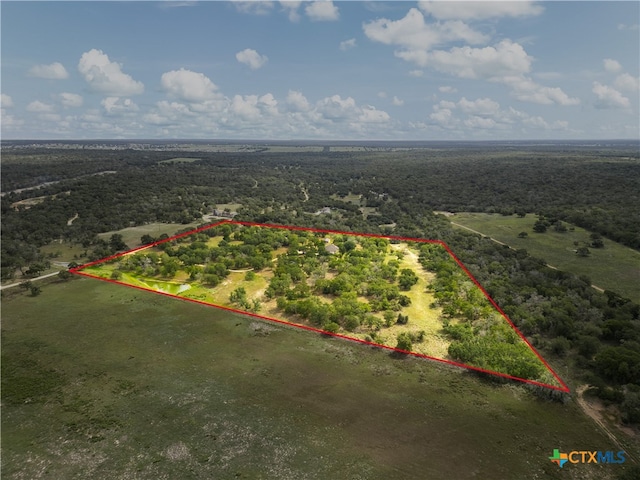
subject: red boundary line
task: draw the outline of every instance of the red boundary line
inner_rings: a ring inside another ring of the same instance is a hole
[[[512,380],[569,393],[570,389],[520,331],[480,284],[453,252],[446,243],[440,240],[424,239],[396,236],[309,228],[305,227],[268,224],[241,221],[223,220],[219,222],[210,224],[139,247],[70,269],[71,273],[158,294],[215,308],[303,329],[376,347],[406,354],[454,366],[497,376]],[[370,342],[357,338],[330,332],[306,325],[297,324],[236,309],[163,292],[89,274],[81,271],[82,269],[102,263],[145,249],[197,233],[223,224],[228,224],[303,231],[349,235],[365,237],[382,238],[409,242],[428,243],[441,245],[480,290],[493,306],[497,310],[537,357],[552,374],[562,387],[546,384],[539,382],[452,361]]]

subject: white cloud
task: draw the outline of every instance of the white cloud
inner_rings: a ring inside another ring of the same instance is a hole
[[[305,11],[306,15],[313,21],[334,21],[339,19],[339,13],[338,9],[331,0],[315,0],[306,6]]]
[[[453,93],[457,92],[457,89],[451,86],[441,86],[437,89],[441,92],[444,93]]]
[[[255,50],[248,48],[240,52],[236,53],[236,58],[238,62],[245,64],[252,69],[259,69],[267,63],[268,59],[267,55],[261,55]]]
[[[300,14],[297,12],[302,2],[300,1],[280,1],[280,4],[283,10],[287,13],[288,17],[291,22],[298,22],[300,19]]]
[[[365,123],[385,123],[390,120],[390,116],[386,112],[379,110],[372,106],[368,105],[362,108],[361,113],[358,117],[358,121]]]
[[[351,96],[343,100],[340,95],[332,95],[334,96],[324,98],[317,103],[316,108],[324,117],[333,120],[341,120],[352,116],[357,109],[355,101]]]
[[[4,94],[0,94],[0,108],[10,108],[14,106],[12,98],[8,95],[3,93]]]
[[[618,91],[611,87],[595,82],[593,84],[592,92],[597,96],[597,100],[595,104],[596,108],[608,109],[610,108],[614,109],[619,108],[627,108],[631,105],[629,99],[625,97]]]
[[[267,15],[272,11],[274,6],[274,2],[270,1],[263,0],[257,1],[242,1],[234,0],[233,4],[239,12],[248,14],[261,15]]]
[[[400,99],[396,96],[394,96],[392,102],[394,106],[401,106],[405,104],[404,100]]]
[[[37,100],[35,100],[28,104],[27,111],[37,113],[50,113],[54,112],[54,106],[50,104],[47,104]]]
[[[78,66],[78,70],[82,74],[92,90],[96,92],[104,93],[113,96],[123,96],[139,94],[143,93],[144,89],[143,83],[135,80],[129,75],[122,72],[120,64],[110,61],[109,57],[100,50],[92,49],[81,56]]]
[[[460,47],[455,47],[447,51],[440,50],[429,53],[424,59],[415,59],[422,66],[430,65],[440,71],[464,78],[475,79],[479,78],[492,79],[503,77],[509,75],[517,75],[529,72],[531,68],[532,59],[520,44],[504,39],[495,46],[489,46],[482,48],[473,48],[468,46]]]
[[[450,21],[427,24],[422,13],[415,8],[411,8],[405,17],[395,21],[384,18],[375,20],[364,24],[363,29],[366,36],[371,40],[390,45],[400,46],[403,50],[397,51],[395,55],[407,59],[425,59],[428,51],[434,46],[448,42],[462,40],[471,44],[483,43],[489,38],[460,21]],[[421,66],[425,66],[427,62],[414,61]]]
[[[411,70],[410,72],[409,70],[409,75],[413,77],[422,77],[424,74],[425,73],[421,70]]]
[[[107,115],[117,115],[130,114],[135,113],[139,111],[139,107],[129,98],[125,99],[118,97],[107,97],[102,100],[101,103]]]
[[[383,91],[381,91],[377,93],[378,98],[387,98],[387,93]]]
[[[500,104],[488,98],[480,98],[474,101],[469,101],[463,96],[458,103],[459,108],[465,113],[474,115],[487,116],[495,115],[500,109]]]
[[[310,104],[306,98],[301,92],[297,91],[290,90],[287,95],[286,102],[291,108],[294,111],[298,111],[302,112],[310,110]]]
[[[604,67],[606,71],[614,73],[618,72],[622,70],[622,68],[621,64],[617,61],[616,60],[607,58],[603,60]]]
[[[203,74],[182,68],[179,70],[174,70],[163,74],[161,78],[161,84],[163,89],[179,99],[190,102],[201,102],[214,99],[216,95],[217,86],[207,77]]]
[[[29,76],[47,79],[67,79],[69,75],[65,68],[62,64],[58,62],[54,62],[54,63],[47,65],[42,64],[33,66],[28,72]]]
[[[614,85],[619,89],[632,92],[637,92],[640,88],[640,77],[635,77],[627,73],[623,73],[616,78]]]
[[[83,97],[80,95],[71,93],[63,92],[57,96],[58,99],[63,106],[67,108],[79,107],[83,105]]]
[[[357,46],[355,37],[341,42],[339,46],[340,50],[345,51],[349,49],[353,48]]]
[[[617,25],[618,30],[625,31],[625,30],[630,31],[636,31],[640,30],[640,25],[638,24],[628,24],[630,25],[622,24],[618,24],[618,27]]]
[[[433,112],[429,117],[433,125],[450,132],[454,131],[458,134],[471,134],[481,130],[484,136],[488,135],[497,138],[503,137],[507,131],[515,132],[519,128],[522,133],[530,130],[559,131],[568,129],[568,121],[555,121],[551,125],[540,116],[533,116],[510,107],[502,109],[497,101],[487,98],[479,98],[475,100],[467,100],[464,96],[456,103],[448,101],[441,101],[433,106]]]
[[[463,2],[453,1],[419,1],[419,8],[439,20],[457,19],[464,20],[481,20],[490,18],[505,17],[518,17],[533,16],[541,14],[544,10],[542,7],[529,1],[494,1],[490,2],[482,1],[467,1]]]
[[[506,77],[497,80],[507,85],[512,89],[511,94],[519,100],[529,102],[546,105],[555,104],[566,106],[578,105],[581,101],[577,98],[568,96],[563,90],[558,87],[546,87],[537,83],[525,76],[519,75],[520,76]]]

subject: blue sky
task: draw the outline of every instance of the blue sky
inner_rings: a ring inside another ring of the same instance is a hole
[[[2,139],[42,139],[173,138],[294,140],[299,139],[454,140],[639,138],[640,3],[636,2],[333,2],[324,0],[311,2],[1,2],[1,65]]]

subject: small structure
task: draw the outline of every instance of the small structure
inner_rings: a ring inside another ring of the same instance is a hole
[[[213,215],[218,217],[229,218],[234,218],[237,214],[237,212],[225,211],[217,209],[213,209]]]
[[[331,214],[331,208],[329,207],[323,207],[323,208],[315,212],[314,215],[329,214]]]
[[[339,251],[339,247],[338,247],[334,244],[327,244],[326,246],[325,244],[325,249],[327,252],[328,253],[332,255],[337,254]]]

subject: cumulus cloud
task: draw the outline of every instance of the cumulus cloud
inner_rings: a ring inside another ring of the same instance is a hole
[[[290,90],[287,95],[286,102],[290,107],[294,111],[304,112],[310,110],[310,105],[307,99],[301,92],[297,91]]]
[[[3,93],[4,94],[0,94],[0,108],[10,108],[14,106],[12,98],[8,95]]]
[[[613,59],[608,58],[603,60],[604,67],[606,71],[614,73],[618,72],[622,70],[622,68],[621,64],[617,61]]]
[[[364,24],[363,29],[366,36],[371,40],[388,45],[396,45],[402,47],[402,50],[396,51],[396,55],[407,60],[413,61],[421,66],[425,66],[427,53],[434,46],[452,41],[464,41],[471,44],[486,42],[489,38],[481,33],[474,30],[466,24],[460,21],[449,21],[427,24],[422,13],[417,8],[411,8],[405,17],[399,20],[391,20],[384,18],[375,20]]]
[[[414,58],[399,56],[408,60],[414,61],[422,66],[429,65],[440,71],[464,78],[475,79],[481,78],[488,79],[493,79],[510,75],[517,75],[529,72],[531,68],[532,59],[520,44],[504,39],[495,46],[489,46],[482,48],[475,48],[468,46],[452,48],[448,51],[440,50],[434,51],[423,58]]]
[[[135,113],[139,111],[139,107],[129,98],[125,99],[118,97],[107,97],[102,100],[101,104],[108,115],[117,115],[130,114]]]
[[[53,63],[48,65],[42,64],[31,67],[28,73],[30,76],[47,79],[67,79],[69,76],[68,72],[62,64],[58,62]]]
[[[372,106],[368,105],[362,108],[358,120],[361,122],[369,124],[374,123],[386,123],[390,120],[390,116],[386,112],[379,110]]]
[[[214,99],[216,95],[217,86],[207,77],[203,74],[182,68],[179,70],[175,70],[164,73],[161,77],[161,86],[166,91],[179,99],[190,102],[201,102]]]
[[[640,88],[640,77],[635,77],[627,73],[623,73],[617,77],[614,84],[618,89],[633,92],[637,92]]]
[[[465,113],[474,115],[487,116],[495,115],[500,110],[500,104],[488,98],[480,98],[474,101],[467,100],[464,96],[458,101],[458,107]]]
[[[57,96],[58,99],[63,106],[63,107],[70,108],[79,107],[83,105],[83,97],[80,95],[71,93],[63,92]]]
[[[282,8],[287,14],[290,21],[294,22],[298,22],[300,19],[300,14],[297,12],[302,2],[300,1],[295,1],[289,0],[291,1],[279,1]]]
[[[519,126],[526,130],[565,130],[569,127],[566,121],[556,121],[550,124],[539,116],[533,116],[510,107],[503,109],[499,103],[489,98],[479,98],[475,100],[469,100],[463,97],[456,103],[448,101],[441,101],[433,106],[433,112],[429,117],[433,125],[445,130],[454,131],[462,131],[466,129],[472,131],[485,130],[508,131]]]
[[[267,55],[261,55],[255,50],[248,48],[240,52],[236,53],[236,58],[238,62],[245,64],[252,69],[259,69],[267,63],[268,59]]]
[[[44,103],[38,100],[35,100],[28,104],[27,111],[35,113],[51,113],[55,110],[53,105]]]
[[[539,84],[527,77],[522,75],[518,76],[508,76],[497,80],[511,87],[511,94],[519,100],[546,105],[555,104],[566,106],[578,105],[581,101],[577,98],[568,96],[563,90],[558,87],[547,87]]]
[[[462,20],[482,20],[491,18],[506,17],[522,17],[539,15],[545,10],[541,6],[529,1],[495,1],[491,2],[479,1],[451,2],[451,1],[419,1],[419,8],[426,13],[439,20],[459,19]]]
[[[597,100],[595,104],[596,108],[608,109],[627,108],[630,106],[630,102],[628,98],[624,97],[620,92],[613,88],[599,83],[594,81],[592,91],[597,96]]]
[[[242,13],[258,15],[267,15],[272,11],[274,6],[274,2],[270,1],[263,0],[257,1],[244,1],[234,0],[233,4],[238,11]]]
[[[340,50],[345,51],[352,48],[356,47],[356,38],[352,38],[341,42],[339,46]]]
[[[457,92],[457,89],[451,86],[441,86],[437,89],[441,92],[444,93],[453,93]]]
[[[144,86],[142,82],[136,81],[129,75],[122,72],[122,65],[116,62],[111,62],[108,56],[100,50],[96,49],[92,49],[81,56],[78,66],[78,70],[82,74],[92,90],[98,92],[114,96],[124,96],[140,94],[144,92]]]
[[[338,9],[331,0],[315,0],[307,5],[305,9],[306,15],[313,21],[335,21],[339,19],[339,13]]]
[[[393,105],[396,106],[403,106],[405,102],[403,101],[405,100],[400,99],[396,96],[394,96],[392,100]]]

